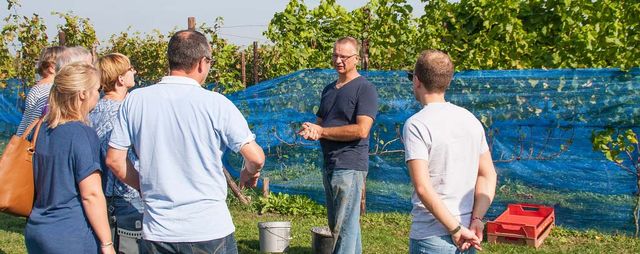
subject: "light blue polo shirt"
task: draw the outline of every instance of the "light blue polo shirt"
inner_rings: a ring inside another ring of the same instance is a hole
[[[233,103],[221,94],[203,89],[194,79],[177,76],[166,76],[158,84],[132,91],[123,102],[118,118],[119,122],[114,125],[109,144],[113,148],[124,150],[133,145],[139,159],[139,168],[141,192],[145,207],[143,223],[143,237],[147,240],[167,242],[190,242],[205,241],[222,238],[236,231],[226,204],[227,184],[223,171],[222,156],[227,147],[235,152],[239,152],[241,146],[255,139],[255,135],[251,132],[245,119]]]

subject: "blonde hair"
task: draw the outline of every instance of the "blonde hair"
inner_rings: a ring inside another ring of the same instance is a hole
[[[99,84],[99,72],[92,66],[88,64],[80,62],[74,62],[63,67],[56,75],[49,97],[49,111],[45,117],[50,129],[54,128],[61,124],[71,121],[81,121],[86,122],[86,116],[81,111],[80,93],[88,90]]]
[[[51,47],[48,47],[44,49],[41,53],[38,61],[37,62],[37,72],[40,76],[45,77],[46,71],[49,67],[54,67],[54,71],[55,70],[57,57],[64,51],[64,47],[60,46],[55,46]]]
[[[115,90],[115,84],[118,79],[118,77],[126,73],[126,72],[131,66],[130,61],[128,57],[122,54],[118,53],[112,53],[99,58],[96,67],[100,72],[100,79],[101,89],[105,92],[110,92]]]

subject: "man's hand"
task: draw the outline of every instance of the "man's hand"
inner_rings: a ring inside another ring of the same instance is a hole
[[[250,187],[254,189],[257,185],[258,180],[260,175],[259,171],[255,173],[250,173],[246,168],[240,171],[240,188]]]
[[[478,250],[482,250],[481,246],[480,245],[480,239],[476,236],[474,232],[471,231],[465,227],[462,226],[460,230],[451,236],[452,239],[454,243],[460,251],[464,251],[468,250],[472,246]]]
[[[475,234],[481,243],[483,239],[483,237],[484,223],[479,219],[478,218],[474,218],[473,220],[472,218],[470,225],[469,230]]]
[[[264,153],[262,149],[255,141],[251,141],[240,148],[240,153],[244,159],[244,164],[243,168],[240,173],[240,188],[244,188],[245,186],[252,187],[256,187],[260,172],[264,165],[265,159]]]
[[[320,139],[321,137],[322,130],[323,128],[319,125],[308,122],[304,122],[306,123],[303,123],[301,128],[298,133],[301,136],[305,139],[308,140],[316,141]]]

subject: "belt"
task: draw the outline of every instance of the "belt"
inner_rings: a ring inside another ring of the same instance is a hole
[[[123,236],[131,238],[140,239],[142,238],[142,231],[136,231],[126,230],[121,228],[117,228],[117,233],[119,236]]]

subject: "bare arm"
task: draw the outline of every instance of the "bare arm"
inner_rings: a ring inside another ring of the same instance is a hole
[[[317,120],[318,124],[315,124],[307,122],[303,123],[302,129],[299,133],[306,139],[312,140],[325,139],[336,141],[351,141],[368,138],[370,130],[373,124],[373,118],[363,115],[358,115],[356,118],[356,123],[342,126],[332,127],[321,127],[320,124],[323,120],[319,118]]]
[[[492,202],[495,195],[495,191],[497,179],[497,175],[492,161],[491,152],[487,151],[480,156],[479,165],[474,197],[474,205],[472,213],[471,229],[482,241],[482,233],[484,226],[482,222],[479,218],[483,218]]]
[[[140,190],[139,177],[138,172],[134,168],[131,162],[127,158],[127,150],[122,150],[111,147],[109,147],[105,161],[107,165],[118,179],[137,190]]]
[[[432,186],[428,170],[428,161],[416,159],[408,161],[407,164],[412,182],[414,186],[417,195],[427,210],[429,210],[440,223],[450,232],[455,230],[460,224],[460,223],[450,212],[439,197],[435,190]],[[462,226],[460,230],[452,235],[452,238],[457,246],[463,250],[466,250],[471,245],[473,245],[480,250],[480,242],[473,232]]]
[[[90,224],[98,239],[102,245],[112,243],[111,233],[110,228],[108,223],[106,203],[105,197],[102,190],[101,177],[99,172],[97,170],[79,182],[79,189],[82,201],[84,211]],[[110,253],[113,248],[112,244],[102,248],[103,253]]]
[[[245,166],[241,173],[240,186],[242,187],[247,186],[254,187],[257,185],[257,181],[260,175],[260,172],[265,162],[265,156],[263,150],[255,141],[251,141],[240,148],[240,153],[243,157],[245,162]]]

